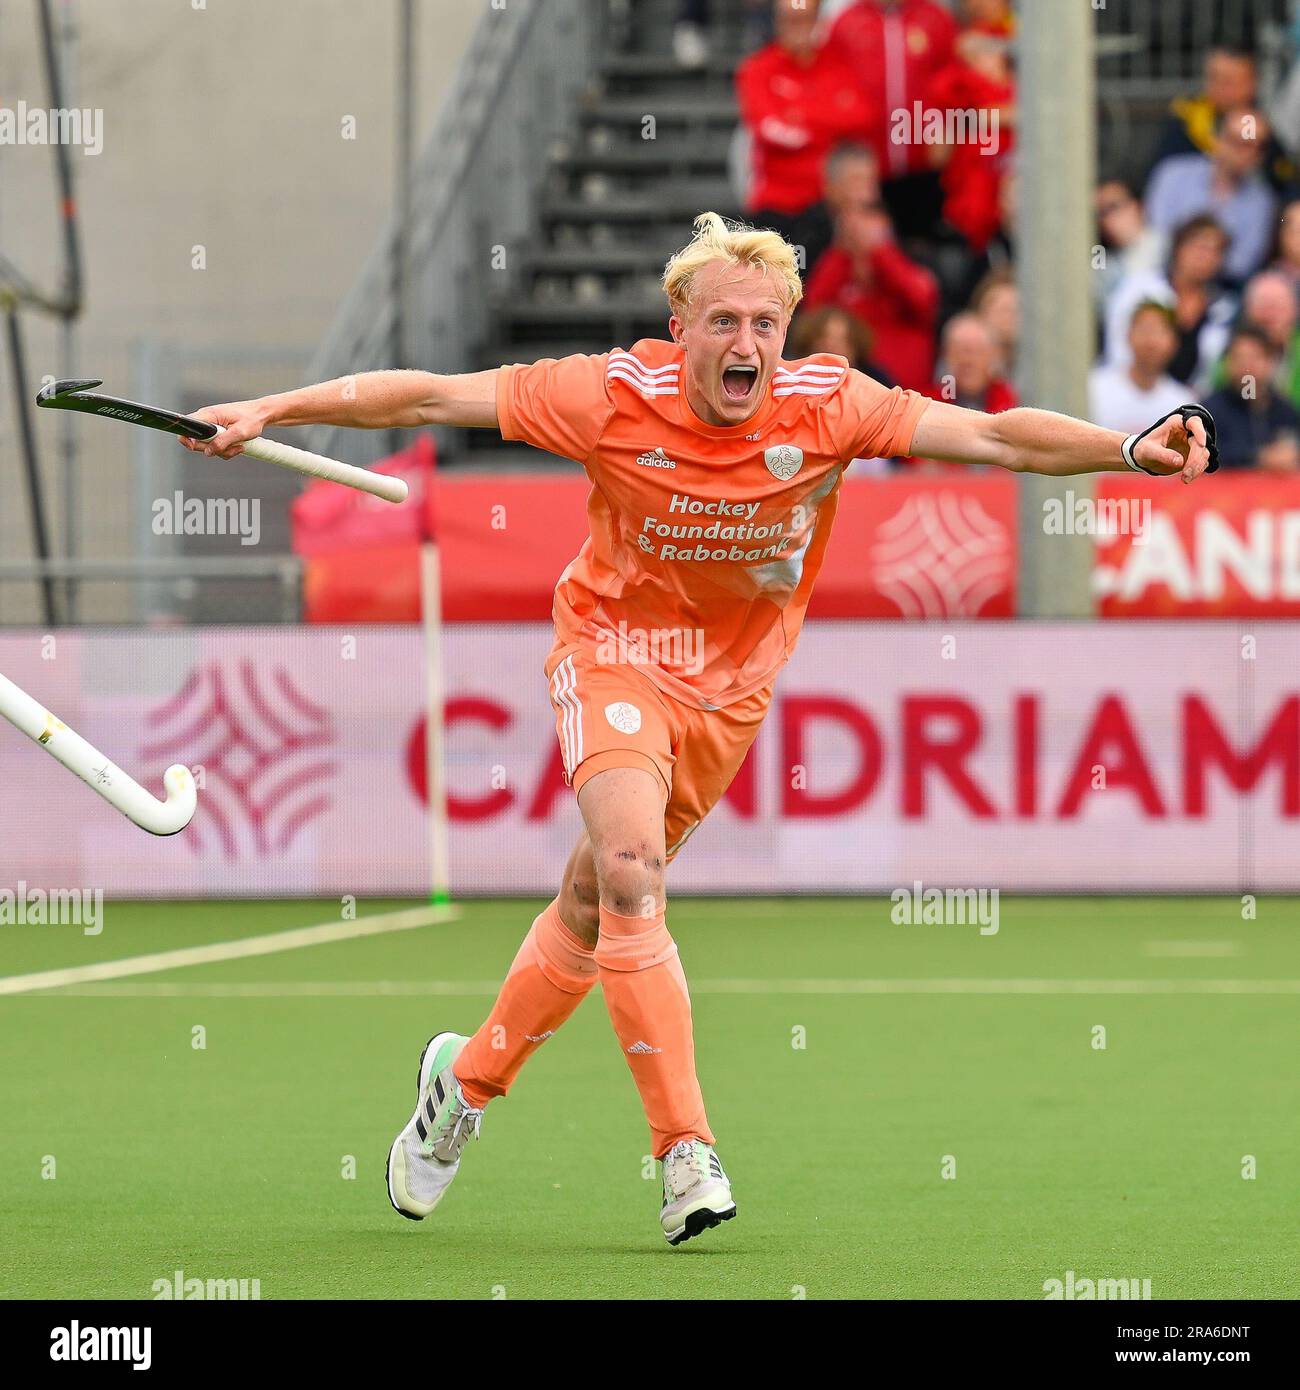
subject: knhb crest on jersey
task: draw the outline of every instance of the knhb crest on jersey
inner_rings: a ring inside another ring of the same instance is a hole
[[[764,453],[764,461],[770,473],[779,480],[784,481],[793,477],[803,464],[803,452],[801,448],[791,445],[778,445],[767,448]]]

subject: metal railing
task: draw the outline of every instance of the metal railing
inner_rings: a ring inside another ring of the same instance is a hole
[[[1105,102],[1130,102],[1163,105],[1173,98],[1200,91],[1205,52],[1216,43],[1248,48],[1257,52],[1266,91],[1277,76],[1274,64],[1294,8],[1293,0],[1112,0],[1095,10],[1099,94]]]
[[[232,557],[217,556],[139,557],[124,559],[53,558],[46,560],[0,561],[0,583],[72,582],[79,586],[96,582],[173,588],[181,601],[193,598],[201,581],[275,581],[278,595],[278,612],[260,611],[256,621],[294,623],[301,619],[302,560],[295,555]],[[249,621],[247,615],[232,613],[231,620]]]
[[[509,5],[486,7],[412,175],[403,315],[407,361],[392,362],[395,246],[401,244],[393,216],[312,361],[309,378],[319,380],[395,365],[449,373],[472,369],[472,353],[486,335],[490,289],[509,268],[510,248],[535,227],[535,197],[554,144],[570,128],[577,99],[594,75],[607,18],[608,0],[510,0]],[[353,463],[367,465],[388,451],[386,434],[317,426],[307,447]]]

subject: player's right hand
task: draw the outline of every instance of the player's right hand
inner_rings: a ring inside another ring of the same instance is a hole
[[[261,435],[266,423],[259,401],[244,401],[215,405],[193,412],[194,418],[220,426],[220,433],[207,440],[180,439],[181,444],[191,451],[225,459],[233,458],[241,452],[243,444]]]

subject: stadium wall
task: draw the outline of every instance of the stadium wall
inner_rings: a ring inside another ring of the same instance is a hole
[[[76,39],[67,103],[101,113],[102,150],[71,150],[85,265],[85,309],[78,325],[78,376],[103,376],[108,389],[127,396],[139,388],[136,348],[151,343],[169,369],[179,408],[282,390],[300,384],[306,364],[388,216],[394,194],[398,6],[343,0],[289,0],[232,6],[207,0],[97,0],[55,9],[75,22]],[[40,285],[57,285],[59,244],[52,151],[46,146],[0,146],[0,241],[6,257]],[[129,555],[137,527],[131,430],[80,430],[80,508],[83,554],[94,559]],[[424,135],[467,45],[482,8],[457,0],[422,0],[417,35],[416,141]],[[35,4],[22,0],[0,13],[0,105],[47,107]],[[12,560],[33,554],[21,469],[0,469],[0,553]],[[57,449],[61,423],[40,413],[37,420],[56,554],[62,538],[63,492]],[[56,327],[27,315],[29,369],[38,376],[61,374]],[[87,586],[83,614],[87,621],[122,621],[130,615],[131,590]],[[0,622],[37,621],[37,593],[33,585],[2,584]],[[0,385],[0,458],[19,458],[7,378]],[[177,486],[183,486],[185,455],[169,445]]]

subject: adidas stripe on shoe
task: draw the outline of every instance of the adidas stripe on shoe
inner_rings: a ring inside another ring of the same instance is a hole
[[[483,1112],[466,1104],[451,1066],[469,1038],[449,1032],[438,1034],[427,1043],[421,1055],[417,1081],[417,1103],[415,1111],[390,1148],[386,1169],[386,1184],[391,1204],[401,1215],[420,1221],[438,1205],[458,1170],[461,1151],[471,1137],[478,1137]]]
[[[700,1139],[675,1144],[663,1158],[663,1204],[660,1218],[661,1228],[670,1245],[677,1245],[736,1216],[736,1209],[729,1183],[716,1152]]]

